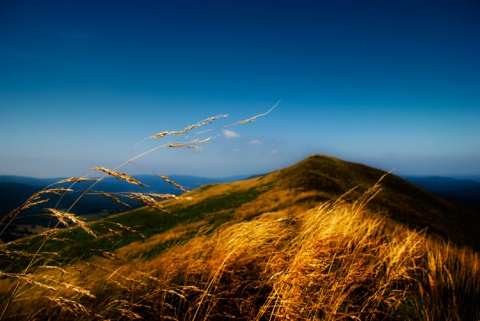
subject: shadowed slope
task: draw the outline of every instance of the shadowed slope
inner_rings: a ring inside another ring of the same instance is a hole
[[[427,228],[427,232],[439,235],[442,237],[461,244],[467,244],[473,246],[476,250],[480,250],[480,240],[476,233],[480,228],[480,215],[454,205],[432,194],[393,174],[389,174],[382,181],[382,190],[379,194],[369,205],[370,209],[381,212],[399,222],[405,223],[412,228],[422,229]],[[355,199],[365,191],[365,189],[375,184],[386,172],[360,164],[347,162],[331,157],[319,155],[314,155],[296,164],[278,172],[278,180],[283,182],[284,188],[292,188],[301,191],[314,191],[319,193],[319,198],[335,199],[352,188],[356,188],[351,194],[351,198]]]
[[[182,201],[172,201],[173,213],[177,207],[186,208],[208,198],[223,200],[215,205],[225,213],[225,206],[232,205],[231,213],[232,217],[253,217],[265,212],[283,210],[291,212],[300,209],[305,210],[316,206],[322,202],[336,199],[348,192],[344,199],[355,200],[378,181],[386,172],[360,164],[343,161],[329,156],[314,155],[290,167],[262,176],[239,182],[216,185],[208,185],[185,195]],[[480,227],[480,215],[452,204],[391,173],[382,179],[382,191],[368,205],[370,209],[416,229],[427,229],[427,233],[464,245],[468,245],[480,250],[480,238],[476,235]],[[208,215],[214,215],[215,210]]]

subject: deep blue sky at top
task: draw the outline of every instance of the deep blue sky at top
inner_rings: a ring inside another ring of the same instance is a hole
[[[231,116],[214,124],[213,129],[266,111],[278,101],[283,100],[270,114],[252,123],[209,132],[219,135],[200,151],[162,149],[143,158],[124,170],[132,173],[154,171],[165,174],[189,174],[213,177],[267,172],[290,165],[313,153],[321,153],[405,174],[432,175],[457,175],[480,174],[480,5],[474,0],[443,1],[137,1],[25,1],[0,0],[0,173],[41,177],[81,175],[85,170],[97,165],[113,168],[133,156],[162,142],[149,140],[135,146],[141,139],[162,131],[179,130],[207,117],[225,113]]]

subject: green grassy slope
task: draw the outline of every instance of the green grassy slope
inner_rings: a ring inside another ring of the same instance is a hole
[[[385,172],[365,165],[347,162],[331,157],[319,155],[314,155],[290,167],[259,177],[237,182],[207,185],[183,195],[176,199],[163,202],[167,212],[160,212],[146,207],[116,215],[93,223],[93,229],[100,235],[105,236],[95,239],[79,229],[70,230],[60,237],[67,237],[74,240],[71,245],[67,245],[69,256],[74,257],[81,254],[84,258],[90,255],[82,250],[88,248],[112,251],[131,242],[141,240],[141,234],[148,238],[178,226],[196,223],[196,229],[189,232],[190,237],[201,230],[210,233],[226,222],[233,223],[249,220],[262,214],[270,212],[280,212],[287,215],[317,207],[320,203],[340,198],[354,201],[386,174]],[[425,229],[428,233],[459,244],[472,246],[475,250],[480,250],[480,238],[476,235],[480,227],[480,219],[479,215],[449,203],[392,174],[387,174],[381,182],[381,191],[368,205],[369,209],[419,231]],[[138,233],[127,233],[112,222],[116,222],[135,229]],[[47,248],[53,252],[66,245],[57,243]],[[123,234],[121,236],[107,233],[107,227]],[[187,241],[185,235],[182,240]]]
[[[219,226],[227,222],[233,223],[248,220],[265,213],[279,211],[283,214],[289,214],[313,208],[324,202],[342,197],[346,200],[355,200],[385,175],[383,171],[360,164],[347,162],[331,157],[320,155],[314,155],[290,167],[259,177],[237,182],[207,185],[183,195],[176,199],[163,202],[167,212],[160,212],[146,207],[123,213],[92,223],[92,228],[100,237],[96,239],[79,229],[68,229],[57,238],[68,238],[73,241],[66,243],[53,241],[48,243],[44,250],[54,252],[63,249],[66,256],[70,258],[80,257],[84,260],[94,254],[95,250],[112,251],[144,237],[148,238],[178,226],[195,223],[196,227],[177,241],[162,245],[164,249],[188,240],[201,230],[211,233]],[[421,230],[425,229],[429,233],[458,244],[471,246],[476,250],[480,250],[480,238],[476,235],[480,227],[480,219],[479,215],[449,203],[392,174],[387,174],[381,182],[382,190],[368,205],[369,209],[406,225],[411,228]],[[34,238],[23,249],[33,251],[42,243]],[[126,231],[114,223],[133,228],[136,232]],[[163,251],[158,249],[147,256]],[[88,252],[84,251],[85,247],[93,251]]]
[[[291,213],[305,210],[318,206],[320,203],[342,197],[347,200],[355,200],[387,173],[380,170],[360,164],[347,162],[331,157],[319,155],[314,155],[290,167],[259,177],[237,182],[207,185],[183,195],[175,200],[169,200],[164,203],[165,208],[169,213],[161,213],[152,209],[144,208],[122,214],[97,222],[96,225],[114,221],[131,227],[148,237],[182,224],[199,223],[198,227],[212,231],[225,222],[238,222],[250,219],[267,212]],[[381,191],[368,205],[369,209],[418,230],[426,229],[428,233],[459,244],[472,246],[475,250],[480,250],[480,238],[476,235],[480,227],[480,216],[450,203],[429,193],[394,174],[387,174],[381,182]],[[115,246],[125,245],[125,240]],[[132,241],[139,236],[131,236]]]

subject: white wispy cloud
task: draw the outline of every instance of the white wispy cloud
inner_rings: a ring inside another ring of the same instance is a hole
[[[277,150],[272,150],[271,149],[270,154],[274,155],[279,153],[279,151]]]
[[[251,139],[250,144],[255,145],[261,145],[262,143],[262,141],[258,140],[252,140]]]
[[[223,131],[223,135],[224,134],[226,138],[238,138],[241,136],[235,132],[230,130],[224,129]]]

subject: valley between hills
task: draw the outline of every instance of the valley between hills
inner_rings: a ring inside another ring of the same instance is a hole
[[[479,320],[480,308],[477,303],[480,297],[480,236],[480,214],[449,202],[396,175],[363,165],[321,155],[314,155],[296,164],[268,174],[237,181],[205,184],[188,192],[170,196],[168,200],[160,201],[154,193],[144,194],[143,204],[148,205],[86,223],[61,212],[52,224],[59,222],[70,225],[3,244],[0,249],[0,300],[1,320],[33,319],[124,320],[133,319],[184,320]],[[108,191],[108,195],[117,197],[115,203],[123,203],[123,195]]]

